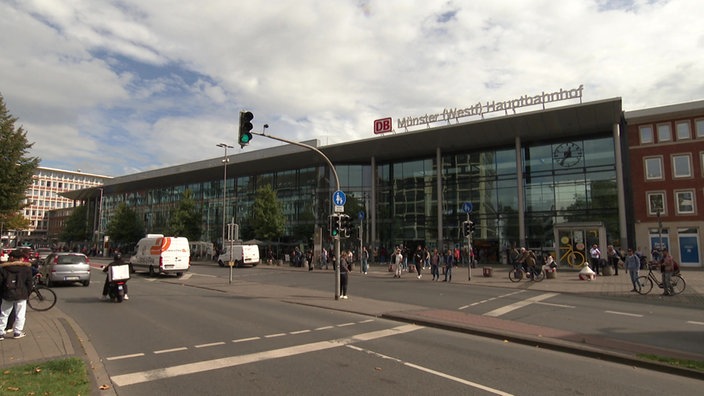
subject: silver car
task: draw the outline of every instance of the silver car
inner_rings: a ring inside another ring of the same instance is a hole
[[[89,286],[91,274],[89,260],[83,253],[61,252],[56,252],[48,255],[40,269],[43,281],[49,286],[59,283],[69,283],[80,282],[85,286]]]

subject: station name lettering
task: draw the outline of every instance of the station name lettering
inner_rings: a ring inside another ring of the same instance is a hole
[[[462,108],[445,108],[441,113],[426,114],[419,116],[410,116],[397,119],[397,124],[398,128],[405,128],[422,125],[427,125],[438,122],[449,122],[454,120],[458,123],[460,118],[475,116],[482,117],[488,113],[503,111],[507,114],[511,110],[515,115],[516,109],[523,107],[539,105],[544,105],[548,103],[566,100],[577,99],[581,101],[583,93],[583,85],[575,89],[562,89],[552,92],[544,92],[534,95],[524,95],[516,99],[503,101],[488,101],[484,103],[478,102],[474,105]]]

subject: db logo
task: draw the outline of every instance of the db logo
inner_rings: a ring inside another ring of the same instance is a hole
[[[393,118],[389,117],[387,118],[379,119],[374,121],[374,134],[380,134],[390,132],[392,132],[392,119]]]

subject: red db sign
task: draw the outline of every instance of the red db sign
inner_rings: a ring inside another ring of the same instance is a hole
[[[392,119],[393,118],[389,117],[387,118],[379,119],[374,121],[374,134],[380,134],[390,132],[392,132]]]

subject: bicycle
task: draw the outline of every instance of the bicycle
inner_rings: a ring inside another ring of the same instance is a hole
[[[639,294],[644,295],[648,294],[652,289],[654,283],[663,290],[664,284],[658,279],[653,271],[654,268],[657,268],[658,264],[648,264],[648,276],[639,276],[637,282],[637,288],[636,290]],[[673,295],[681,294],[686,288],[686,283],[678,271],[672,275],[671,280]]]
[[[534,266],[531,271],[528,272],[524,270],[521,264],[514,264],[514,268],[509,272],[509,278],[511,282],[518,282],[524,278],[526,278],[536,282],[540,282],[545,278],[545,274],[542,270],[538,265]]]
[[[573,249],[571,245],[561,246],[559,250],[566,250],[566,252],[560,257],[559,262],[560,263],[566,262],[570,267],[577,268],[581,268],[585,266],[587,262],[585,255],[582,253]]]
[[[54,307],[57,301],[57,297],[54,291],[47,286],[38,283],[41,276],[41,274],[35,274],[33,281],[33,285],[28,298],[27,303],[30,308],[36,311],[46,311]]]

